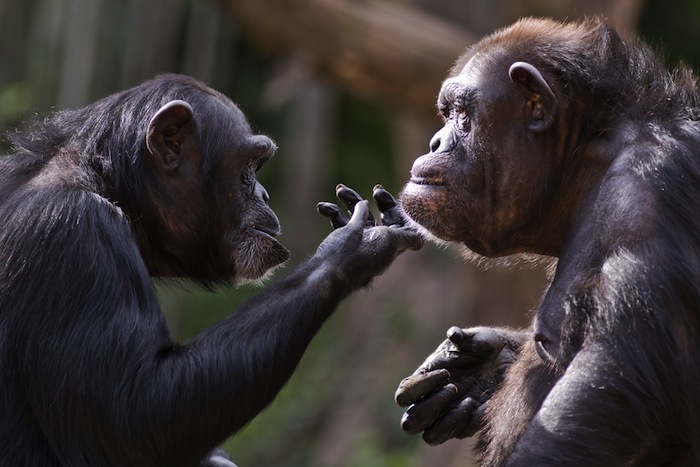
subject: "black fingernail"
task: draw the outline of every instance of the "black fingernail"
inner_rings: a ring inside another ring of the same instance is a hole
[[[410,417],[409,419],[410,415],[408,411],[403,414],[400,424],[403,431],[414,435],[420,433],[422,427],[416,425]],[[410,409],[415,406],[412,406],[408,409]]]

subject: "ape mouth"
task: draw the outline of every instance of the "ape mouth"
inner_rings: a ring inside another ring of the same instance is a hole
[[[263,226],[252,226],[251,228],[254,232],[263,236],[268,237],[276,241],[276,237],[281,234],[281,230],[278,228],[270,228]]]
[[[441,177],[432,177],[412,176],[408,182],[416,185],[427,186],[444,186],[446,181]]]

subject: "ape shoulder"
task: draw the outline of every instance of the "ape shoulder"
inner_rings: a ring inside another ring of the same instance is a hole
[[[2,287],[13,288],[19,291],[7,296],[9,300],[16,302],[14,309],[21,310],[39,297],[44,302],[56,305],[66,302],[66,307],[58,307],[56,311],[74,309],[78,303],[74,299],[83,295],[80,290],[84,285],[98,282],[110,285],[100,288],[101,298],[107,303],[118,303],[117,297],[126,290],[145,289],[150,288],[150,279],[142,261],[127,219],[119,208],[103,197],[91,191],[72,187],[29,186],[4,201],[0,207],[0,220],[5,226],[0,232],[0,258],[4,258],[0,270],[5,278]],[[64,288],[44,287],[59,277],[71,278]],[[129,283],[122,281],[126,277],[118,273],[126,268],[133,274]],[[94,306],[86,301],[82,305],[86,310]],[[133,277],[140,277],[140,281],[133,282]]]

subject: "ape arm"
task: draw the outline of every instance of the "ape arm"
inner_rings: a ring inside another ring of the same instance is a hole
[[[362,229],[367,210],[365,203],[356,209],[355,218],[346,227],[335,231],[320,245],[316,254],[310,258],[289,275],[250,299],[238,308],[235,313],[226,318],[224,326],[215,326],[198,335],[187,347],[188,352],[202,355],[202,361],[195,365],[218,367],[208,354],[211,348],[226,348],[234,362],[245,362],[242,366],[249,372],[254,369],[256,373],[246,376],[253,384],[237,384],[233,381],[222,382],[222,396],[234,400],[259,401],[259,404],[239,404],[235,418],[241,427],[269,402],[291,375],[312,337],[339,302],[351,292],[367,284],[377,271],[358,270],[368,267],[368,259],[357,259],[373,257],[371,269],[389,259],[385,254],[386,245],[381,245],[389,235],[402,236],[402,230],[385,227],[376,227],[366,230]],[[228,342],[233,328],[237,337],[236,342]],[[230,394],[235,386],[237,394]],[[219,410],[213,406],[214,413]]]
[[[240,309],[184,346],[172,344],[148,275],[122,213],[107,201],[93,194],[72,190],[60,193],[54,191],[30,198],[38,204],[17,206],[17,215],[34,217],[9,224],[24,232],[6,232],[6,251],[28,259],[3,285],[30,284],[13,296],[15,309],[31,309],[27,304],[39,301],[50,308],[50,318],[15,314],[11,328],[32,339],[11,343],[21,377],[8,391],[25,392],[27,417],[36,417],[55,454],[64,465],[195,465],[206,453],[262,410],[289,378],[313,335],[343,297],[363,286],[388,265],[399,251],[420,246],[420,238],[405,228],[379,226],[365,229],[366,202],[359,203],[349,225],[330,234],[311,258],[286,277],[245,303]],[[52,261],[45,261],[47,251],[58,256]],[[52,281],[58,283],[53,287],[39,286]],[[64,206],[77,206],[72,212]],[[29,274],[34,280],[22,280]]]
[[[687,389],[696,386],[687,378],[694,373],[690,369],[679,375],[679,363],[684,352],[677,346],[684,341],[675,334],[680,330],[660,310],[682,311],[697,305],[675,298],[678,277],[690,277],[688,273],[678,268],[679,262],[655,263],[651,258],[660,255],[655,250],[666,244],[650,241],[631,249],[621,249],[610,255],[586,288],[577,288],[563,322],[564,338],[558,359],[570,355],[572,360],[563,360],[563,373],[550,390],[526,389],[534,384],[521,377],[507,394],[534,392],[546,396],[541,404],[530,404],[536,411],[505,465],[532,465],[694,465],[694,461],[684,462],[680,458],[688,453],[687,447],[680,447],[679,442],[687,433],[688,427],[679,422],[684,416],[682,404],[677,403]],[[532,374],[545,364],[540,361],[527,368]],[[689,383],[670,387],[670,381]],[[506,421],[504,416],[497,422],[503,426]]]
[[[505,464],[511,466],[536,465],[540,466],[637,465],[650,465],[650,459],[645,459],[646,449],[653,449],[655,441],[664,430],[665,420],[653,420],[651,414],[656,412],[653,406],[665,403],[652,397],[655,375],[644,374],[629,366],[620,367],[621,360],[614,355],[621,350],[591,343],[584,346],[552,389]],[[672,460],[674,450],[668,450],[670,458],[665,461]],[[650,392],[639,391],[644,387],[648,388]],[[652,465],[667,465],[665,462]]]

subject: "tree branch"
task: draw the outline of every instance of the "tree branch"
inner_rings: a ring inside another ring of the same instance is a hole
[[[469,33],[437,17],[405,4],[373,0],[361,1],[329,0],[219,0],[233,15],[248,37],[269,53],[297,56],[313,69],[333,79],[345,88],[358,95],[422,113],[433,112],[436,95],[444,76],[461,52],[476,39]]]

